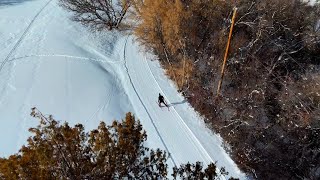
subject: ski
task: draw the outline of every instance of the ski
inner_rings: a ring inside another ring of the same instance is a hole
[[[164,106],[166,105],[163,106],[157,102],[156,102],[158,106],[162,109],[162,107],[167,107],[168,109],[169,112],[170,110],[169,106]]]

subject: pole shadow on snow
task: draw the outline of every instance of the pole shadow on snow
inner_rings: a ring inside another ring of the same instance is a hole
[[[0,0],[0,7],[3,6],[9,6],[16,5],[26,2],[31,1],[33,0]]]
[[[187,101],[185,98],[183,101],[179,102],[174,102],[168,105],[169,107],[177,105],[186,103]]]

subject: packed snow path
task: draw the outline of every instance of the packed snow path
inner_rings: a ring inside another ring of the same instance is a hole
[[[222,147],[222,141],[220,137],[211,133],[205,126],[202,120],[177,92],[173,83],[165,77],[164,72],[157,61],[150,61],[154,58],[149,54],[143,52],[133,37],[113,32],[98,33],[89,31],[80,25],[69,20],[69,14],[58,6],[57,0],[37,0],[31,1],[17,0],[16,3],[0,3],[0,118],[0,156],[7,156],[16,152],[25,143],[28,136],[28,128],[36,125],[37,121],[29,116],[31,108],[35,106],[44,113],[53,114],[55,118],[62,121],[66,120],[72,124],[81,123],[89,130],[97,127],[99,121],[104,120],[110,122],[114,119],[120,119],[124,117],[125,113],[131,111],[140,119],[148,135],[147,147],[158,148],[168,151],[170,155],[168,162],[170,167],[183,163],[201,161],[206,165],[211,162],[217,161],[219,167],[223,166],[230,172],[229,176],[245,178]],[[157,97],[160,92],[170,104],[170,108],[159,108],[157,104]]]
[[[198,155],[193,157],[196,159],[189,159],[193,162],[200,161],[206,164],[214,161],[180,116],[175,109],[174,105],[170,101],[170,100],[162,90],[151,71],[146,59],[142,54],[136,54],[140,50],[133,43],[132,38],[130,38],[128,48],[127,52],[127,46],[125,46],[124,54],[124,58],[128,65],[126,65],[132,87],[140,102],[143,107],[135,110],[137,112],[141,112],[141,108],[149,116],[143,119],[149,119],[154,129],[168,152],[170,153],[172,162],[176,165],[176,160],[178,164],[185,163],[180,161],[184,159],[183,155],[190,155],[195,153]],[[160,109],[157,103],[157,97],[160,92],[163,95],[167,101],[169,108],[164,107]],[[141,114],[142,118],[145,115]],[[148,122],[144,122],[145,125]]]

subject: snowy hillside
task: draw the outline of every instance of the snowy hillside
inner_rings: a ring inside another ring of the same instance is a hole
[[[66,120],[72,124],[81,123],[89,130],[96,127],[101,120],[110,122],[114,119],[124,118],[126,112],[131,111],[141,120],[148,134],[147,147],[165,149],[172,155],[167,163],[171,166],[189,162],[202,161],[205,165],[216,160],[219,167],[225,166],[230,176],[246,179],[222,148],[222,141],[220,137],[211,133],[205,126],[201,119],[177,92],[173,84],[165,76],[157,61],[150,61],[152,55],[146,55],[135,41],[134,37],[116,33],[100,33],[88,31],[80,25],[69,20],[69,14],[59,6],[56,0],[0,0],[0,124],[0,156],[5,157],[18,151],[29,135],[28,128],[35,126],[38,122],[30,116],[30,109],[35,106],[44,113],[54,114],[55,119],[62,121]],[[170,109],[160,108],[156,104],[158,93],[162,93],[171,105]]]

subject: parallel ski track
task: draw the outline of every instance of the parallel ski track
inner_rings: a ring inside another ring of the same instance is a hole
[[[181,125],[180,126],[185,129],[188,133],[190,139],[192,140],[203,155],[210,162],[208,163],[215,162],[208,152],[190,128],[179,114],[176,109],[172,106],[173,111],[171,111],[172,115],[178,119],[180,119],[176,122],[180,121]],[[140,97],[131,79],[126,62],[125,55],[125,49],[124,52],[124,56],[125,66],[130,82],[134,89],[134,90],[145,109],[153,125],[157,132],[158,136],[159,136],[167,151],[170,153],[165,142],[162,137],[156,125],[146,107],[144,103]],[[158,88],[168,102],[168,104],[171,104],[170,100],[169,100],[157,81],[147,61],[146,55],[144,60],[150,74],[157,85]],[[224,179],[226,178],[220,173],[218,168],[217,167],[217,171],[219,178]],[[125,45],[125,48],[127,45],[128,37],[127,37]],[[173,155],[175,154],[170,154]]]
[[[208,159],[212,162],[214,162],[210,155],[209,154],[203,146],[199,140],[194,134],[192,131],[182,118],[179,114],[174,107],[175,106],[171,106],[175,113],[178,118],[182,123],[188,131],[189,133],[195,141],[199,146],[202,151],[203,152],[204,152]],[[150,67],[148,63],[147,62],[146,56],[145,58],[145,63],[146,63],[148,67],[149,71],[157,85],[162,94],[165,98],[167,100],[168,104],[171,104],[170,100],[169,100],[164,92],[155,78],[153,72],[152,72]]]
[[[6,62],[19,61],[23,61],[28,58],[33,57],[62,57],[66,58],[82,60],[87,61],[93,61],[97,62],[106,63],[106,62],[111,64],[115,64],[123,62],[124,61],[110,61],[102,59],[90,58],[88,57],[76,56],[64,54],[29,54],[31,55],[27,55],[10,59]]]
[[[207,151],[203,146],[199,140],[192,131],[177,111],[174,106],[171,106],[174,112],[180,121],[184,126],[187,130],[192,138],[196,143],[201,150],[206,156],[210,161],[211,162],[217,162],[215,161],[214,161]],[[171,104],[170,100],[169,100],[164,92],[155,78],[155,77],[147,61],[146,55],[145,57],[145,62],[147,65],[149,71],[152,77],[156,83],[163,96],[164,96],[168,103],[169,104]],[[225,176],[224,176],[220,173],[219,168],[217,168],[217,172],[220,177],[225,180]]]
[[[139,94],[136,89],[131,77],[129,71],[126,60],[126,49],[127,43],[129,36],[127,36],[124,47],[124,52],[123,56],[124,60],[124,64],[127,74],[129,78],[130,83],[132,86],[139,100],[143,106],[151,121],[151,122],[155,129],[157,133],[157,134],[165,148],[168,153],[168,159],[169,157],[174,165],[174,166],[178,166],[177,165],[168,148],[159,131],[154,121],[146,107]]]
[[[4,66],[7,62],[11,56],[19,46],[20,45],[22,41],[25,37],[35,21],[41,13],[49,4],[49,3],[53,1],[54,0],[49,0],[39,11],[34,17],[31,21],[27,27],[24,31],[22,35],[14,46],[1,64],[0,67],[0,72],[1,72]]]

